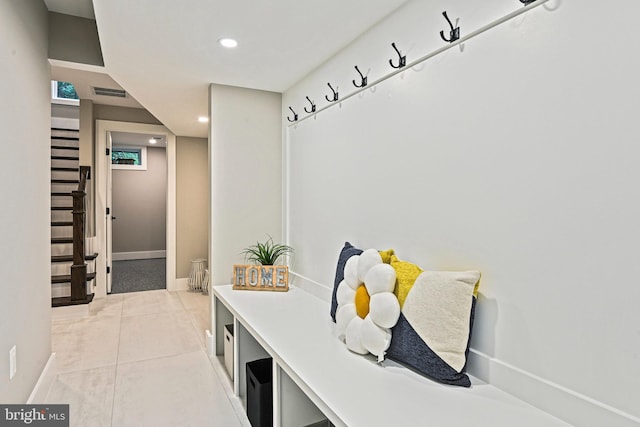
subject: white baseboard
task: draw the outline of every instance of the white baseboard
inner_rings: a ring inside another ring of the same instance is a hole
[[[222,356],[209,355],[210,362],[219,378],[222,379],[220,382],[240,422],[242,426],[250,426],[246,411],[245,406],[239,397],[234,393],[233,386],[233,382],[230,380],[229,375],[225,368]]]
[[[210,358],[213,357],[214,339],[212,334],[208,328],[205,332],[205,338],[206,348],[207,354]]]
[[[158,250],[154,251],[146,251],[130,252],[126,252],[112,253],[112,260],[115,261],[128,260],[147,259],[162,258],[166,258],[166,250]]]
[[[52,353],[49,358],[35,386],[26,403],[29,404],[40,403],[44,403],[48,393],[55,379],[57,371],[56,362],[56,353]]]
[[[290,270],[289,273],[290,281],[289,285],[298,287],[320,299],[324,301],[331,301],[332,293],[333,289],[323,285],[304,276]]]
[[[468,364],[468,373],[548,413],[573,425],[598,427],[607,425],[620,427],[633,426],[637,427],[640,423],[640,419],[606,404],[508,364],[476,350],[470,348]]]
[[[180,291],[189,290],[188,282],[189,278],[179,278],[175,279],[175,288],[170,290]]]

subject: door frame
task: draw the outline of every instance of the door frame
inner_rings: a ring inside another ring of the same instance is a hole
[[[106,214],[108,197],[107,188],[108,173],[110,169],[110,156],[106,155],[107,141],[107,132],[143,133],[147,134],[164,135],[167,142],[166,150],[167,166],[167,196],[166,219],[166,282],[168,291],[177,291],[176,268],[176,136],[164,126],[159,125],[101,120],[96,120],[95,125],[96,150],[95,155],[95,226],[96,244],[99,255],[96,261],[96,279],[95,298],[106,297],[107,271],[107,237],[106,222],[112,217]]]

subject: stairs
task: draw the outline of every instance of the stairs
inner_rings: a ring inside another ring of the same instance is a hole
[[[72,191],[77,191],[80,180],[79,153],[79,130],[52,128],[51,133],[51,263],[52,307],[90,303],[93,299],[92,282],[95,278],[95,260],[98,254],[90,254],[85,256],[85,262],[87,270],[87,288],[86,297],[71,298],[71,273],[73,262],[73,202]]]

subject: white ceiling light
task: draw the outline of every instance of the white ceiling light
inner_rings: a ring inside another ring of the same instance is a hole
[[[157,137],[152,137],[149,139],[149,143],[151,144],[155,144],[160,140],[163,138]]]
[[[198,122],[203,123],[207,123],[209,121],[208,117],[204,116],[200,116],[199,118],[198,116]]]
[[[233,48],[237,47],[238,43],[235,39],[229,38],[222,38],[218,40],[218,41],[220,45],[226,48]]]

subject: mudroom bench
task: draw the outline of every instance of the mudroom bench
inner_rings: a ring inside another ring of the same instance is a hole
[[[246,364],[254,360],[269,357],[273,358],[273,426],[302,427],[328,418],[335,426],[363,427],[386,426],[529,426],[536,427],[569,425],[556,418],[492,386],[472,377],[472,388],[465,388],[441,385],[389,360],[378,366],[374,356],[366,357],[352,353],[334,336],[328,303],[297,287],[291,287],[288,292],[275,292],[235,291],[229,285],[213,287],[214,352],[223,364],[225,325],[233,324],[233,376],[229,376],[234,392],[246,408]]]

